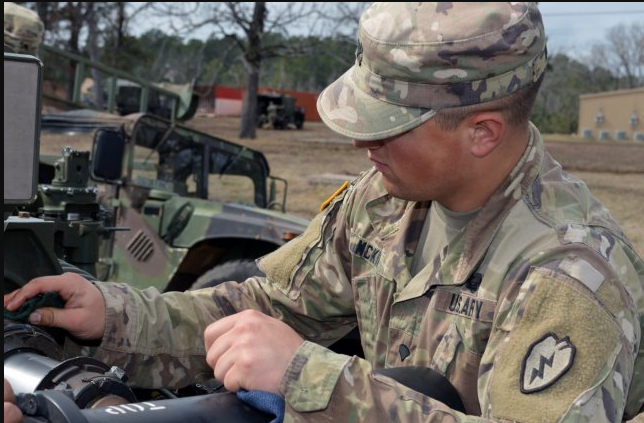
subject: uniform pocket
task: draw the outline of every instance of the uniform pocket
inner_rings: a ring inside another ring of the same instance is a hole
[[[376,323],[377,325],[377,307],[375,295],[375,286],[376,282],[375,277],[371,276],[372,277],[362,277],[353,281],[357,295],[356,302],[356,311],[358,319],[360,334],[374,334],[377,328]]]
[[[434,355],[431,362],[431,368],[445,376],[447,375],[447,371],[454,358],[458,348],[462,341],[455,322],[453,320],[450,326],[441,339],[441,340],[435,351]]]
[[[467,411],[467,414],[480,415],[480,405],[478,399],[477,385],[478,379],[478,370],[482,356],[467,349],[464,342],[458,327],[457,320],[454,320],[443,336],[435,351],[430,367],[447,377],[459,393]]]
[[[356,312],[365,357],[375,357],[386,352],[386,342],[390,316],[391,303],[393,299],[394,283],[375,274],[369,274],[354,279],[353,282]],[[378,346],[381,350],[376,350]],[[380,345],[377,345],[380,339]]]

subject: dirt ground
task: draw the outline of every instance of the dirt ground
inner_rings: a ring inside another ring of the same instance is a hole
[[[272,130],[258,129],[256,140],[242,140],[237,137],[240,123],[239,118],[207,117],[197,117],[188,122],[190,126],[225,139],[237,142],[262,152],[266,155],[271,168],[271,174],[288,180],[287,212],[309,218],[318,211],[320,204],[346,180],[350,180],[363,170],[372,166],[364,151],[356,149],[344,139],[327,129],[322,123],[306,122],[302,130]],[[640,255],[644,257],[644,144],[625,143],[567,142],[546,138],[547,148],[553,155],[570,173],[586,182],[596,197],[606,204],[632,241]]]

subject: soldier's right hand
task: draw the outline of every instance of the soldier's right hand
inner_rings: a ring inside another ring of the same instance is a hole
[[[35,310],[29,317],[29,322],[36,325],[58,327],[66,330],[72,335],[80,339],[90,340],[101,339],[105,328],[105,304],[104,299],[99,289],[91,283],[76,273],[66,273],[62,275],[38,277],[32,280],[21,288],[4,296],[4,307],[10,311],[15,311],[27,300],[37,295],[53,291],[58,293],[65,302],[64,308],[53,308],[45,307]]]

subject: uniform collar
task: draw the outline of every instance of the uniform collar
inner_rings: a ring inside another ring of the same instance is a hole
[[[543,161],[544,151],[543,141],[537,128],[530,124],[530,138],[524,153],[511,172],[483,206],[475,218],[471,221],[463,235],[462,244],[450,250],[459,257],[454,259],[454,267],[448,266],[453,269],[453,284],[462,284],[476,268],[483,257],[496,233],[507,215],[517,202],[531,194],[531,186],[538,175]]]

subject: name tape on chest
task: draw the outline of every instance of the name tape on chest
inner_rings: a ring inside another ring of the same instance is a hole
[[[370,262],[375,266],[377,266],[380,260],[382,251],[380,249],[368,242],[363,240],[359,240],[351,246],[350,250],[353,255],[361,257]]]

